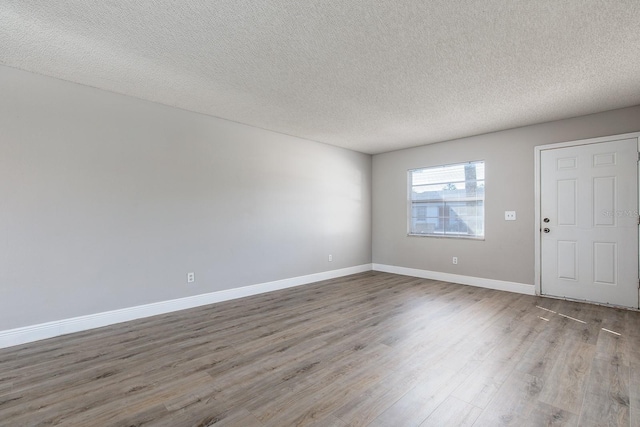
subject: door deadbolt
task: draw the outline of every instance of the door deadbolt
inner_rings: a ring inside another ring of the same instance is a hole
[[[542,220],[546,223],[550,222],[550,219],[549,218],[545,218]]]

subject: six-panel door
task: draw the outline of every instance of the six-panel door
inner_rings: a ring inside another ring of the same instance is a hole
[[[638,308],[638,152],[636,139],[620,140],[541,151],[541,287],[541,294]]]

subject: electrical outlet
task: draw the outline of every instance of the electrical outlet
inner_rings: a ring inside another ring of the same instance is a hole
[[[333,259],[332,254],[329,254],[328,257],[328,261],[331,262],[332,262]]]
[[[505,220],[508,221],[515,221],[516,219],[516,211],[505,211]]]
[[[455,265],[459,264],[458,263],[458,257],[453,257],[452,259],[452,263]]]
[[[193,272],[191,272],[187,274],[187,283],[191,283],[195,282],[195,273]]]

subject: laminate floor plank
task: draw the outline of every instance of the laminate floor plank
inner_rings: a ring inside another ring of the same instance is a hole
[[[132,358],[116,365],[109,363],[96,365],[93,369],[85,369],[79,370],[73,375],[64,370],[65,374],[40,383],[40,386],[33,385],[27,389],[18,389],[7,395],[20,397],[20,401],[26,401],[28,406],[9,407],[4,409],[0,405],[0,417],[9,415],[13,412],[38,409],[42,416],[47,413],[65,412],[72,405],[70,399],[81,398],[85,407],[103,403],[113,396],[118,396],[124,391],[127,395],[133,391],[138,391],[148,388],[150,384],[160,383],[176,376],[184,376],[193,372],[181,369],[178,373],[174,367],[180,359],[187,361],[192,356],[188,353],[178,353],[165,349],[161,352],[152,352],[149,359],[136,360]],[[224,348],[218,351],[208,350],[215,356],[222,359],[231,358],[237,354],[234,350]],[[57,393],[58,389],[68,389],[68,392],[63,394]]]
[[[394,361],[390,360],[388,349],[383,348],[379,353],[362,355],[364,359],[373,361],[380,367],[376,370],[362,367],[367,363],[362,359],[350,365],[354,369],[342,376],[340,381],[321,381],[306,388],[297,393],[289,406],[267,422],[259,416],[258,417],[265,425],[274,427],[286,425],[299,425],[314,424],[320,421],[335,418],[332,414],[335,410],[342,406],[343,402],[363,393],[373,385],[377,384],[388,375]]]
[[[640,427],[640,365],[636,365],[632,364],[630,368],[629,389],[629,398],[630,411],[629,409],[630,425],[633,427]]]
[[[540,401],[574,414],[579,414],[584,400],[587,387],[587,381],[591,372],[591,368],[595,352],[595,346],[584,342],[567,339],[562,343],[561,356],[556,359],[549,375],[544,380],[544,384],[539,397]]]
[[[452,426],[469,427],[473,425],[478,417],[481,413],[482,409],[475,406],[471,405],[450,395],[419,427],[431,427]]]
[[[433,413],[440,404],[446,400],[449,396],[468,374],[468,372],[437,368],[424,368],[429,372],[424,378],[397,401],[372,421],[369,425],[374,426],[419,426]]]
[[[391,358],[391,352],[382,345],[373,345],[365,347],[356,347],[333,358],[332,362],[324,369],[300,375],[295,382],[290,383],[289,388],[272,401],[266,401],[262,399],[257,402],[248,403],[246,407],[263,423],[272,422],[273,418],[282,419],[286,417],[290,421],[304,414],[305,407],[314,413],[318,411],[311,404],[316,397],[328,395],[336,386],[347,392],[351,392],[350,388],[364,377],[373,382],[388,374],[391,364],[396,362]],[[373,364],[376,368],[372,369]]]
[[[367,426],[377,417],[389,407],[399,400],[417,380],[413,375],[405,375],[393,373],[379,382],[374,384],[362,393],[347,400],[333,414],[349,426]]]
[[[368,272],[110,326],[0,350],[0,426],[246,426],[458,426],[581,426],[600,425],[640,427],[640,312],[517,294],[379,272]]]
[[[629,387],[630,371],[628,366],[620,365],[614,365],[607,361],[595,359],[591,366],[591,372],[587,382],[587,387],[580,413],[579,424],[584,425],[630,425],[630,392]]]

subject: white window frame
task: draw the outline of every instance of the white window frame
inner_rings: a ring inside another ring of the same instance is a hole
[[[450,231],[446,229],[449,224],[450,216],[440,216],[426,215],[431,219],[436,219],[436,221],[445,221],[442,227],[442,231],[437,231],[429,232],[427,226],[427,231],[419,231],[417,227],[413,228],[412,215],[415,203],[420,200],[413,198],[414,193],[413,191],[414,187],[427,184],[414,184],[413,179],[414,172],[431,170],[435,171],[447,168],[459,166],[463,167],[470,164],[482,164],[483,168],[487,166],[484,160],[466,161],[465,162],[416,168],[407,171],[407,236],[466,239],[485,240],[485,200],[484,185],[486,181],[486,177],[474,181],[476,184],[481,182],[482,192],[476,192],[474,199],[455,197],[444,197],[439,200],[435,200],[431,202],[425,201],[425,204],[433,203],[433,207],[423,206],[415,206],[416,209],[423,208],[427,210],[435,208],[448,210],[447,205],[475,202],[477,210],[479,201],[482,215],[475,215],[475,221],[481,221],[481,228],[482,234],[470,234],[462,232]],[[429,185],[435,185],[444,187],[449,185],[464,184],[465,180],[460,180],[454,181],[450,180],[448,181],[429,183]]]

